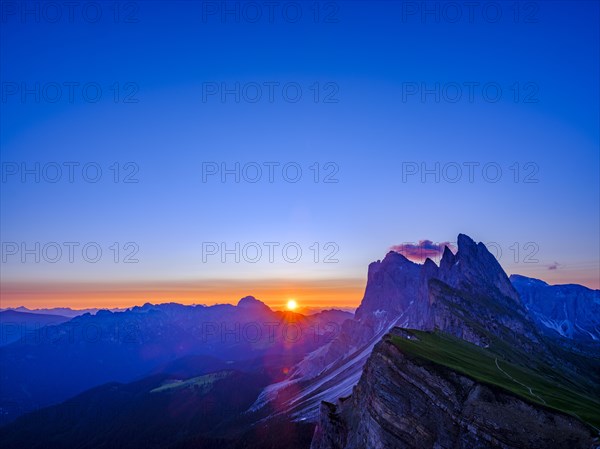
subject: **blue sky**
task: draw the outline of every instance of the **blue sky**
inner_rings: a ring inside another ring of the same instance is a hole
[[[435,242],[453,241],[460,231],[502,250],[501,264],[508,270],[556,282],[578,282],[598,288],[600,282],[599,143],[599,7],[597,2],[528,2],[515,21],[514,2],[499,3],[502,16],[495,23],[478,8],[470,22],[466,2],[455,2],[463,18],[455,23],[447,2],[428,2],[440,15],[411,13],[421,2],[319,2],[320,20],[314,20],[313,2],[299,3],[302,17],[293,24],[289,2],[277,2],[272,24],[263,2],[255,2],[264,17],[255,24],[245,3],[227,2],[231,8],[240,7],[240,16],[209,14],[220,2],[137,2],[120,4],[120,20],[115,23],[113,10],[104,4],[100,20],[93,24],[76,9],[71,24],[65,9],[59,22],[50,23],[53,11],[12,15],[3,1],[0,67],[2,85],[0,141],[4,178],[1,185],[2,241],[44,245],[50,242],[96,242],[104,251],[99,263],[85,262],[76,251],[75,262],[20,261],[20,255],[3,255],[2,282],[120,282],[291,279],[365,279],[368,262],[381,258],[392,245],[429,239]],[[287,262],[277,250],[273,264],[264,256],[256,263],[202,256],[203,242],[225,243],[228,248],[252,242],[298,243],[304,254],[298,263]],[[205,162],[234,165],[278,163],[272,184],[264,173],[257,183],[201,177]],[[78,162],[71,184],[65,170],[57,183],[9,174],[8,169]],[[303,168],[297,183],[286,182],[280,169],[289,162]],[[103,170],[99,182],[86,182],[80,169],[89,162]],[[127,241],[136,244],[138,263],[121,263]],[[431,174],[421,179],[422,164],[433,170],[438,163],[440,182]],[[233,89],[240,84],[240,102],[233,93],[221,98],[221,86]],[[322,263],[330,248],[337,249],[337,263]],[[40,85],[40,101],[31,93],[22,98],[23,87],[33,89]],[[96,102],[85,101],[97,85],[103,96]],[[120,243],[119,263],[113,263],[112,243]],[[52,103],[54,84],[61,85],[62,99]],[[121,182],[135,168],[137,184]],[[473,182],[469,182],[465,163],[474,163]],[[456,183],[449,182],[457,165],[463,170]],[[337,183],[321,182],[335,168]],[[313,182],[315,162],[320,166],[319,182]],[[75,83],[72,103],[65,83]],[[498,166],[503,171],[497,182],[490,182]],[[320,250],[317,264],[313,261],[315,241]],[[252,103],[258,84],[263,97]],[[117,162],[120,182],[112,182]],[[291,102],[299,86],[303,97]],[[268,99],[268,83],[273,86],[273,100]],[[453,102],[459,85],[463,98]],[[407,176],[407,166],[420,171]],[[435,92],[421,96],[423,87]],[[86,94],[80,87],[92,83]],[[360,294],[346,303],[358,303]]]

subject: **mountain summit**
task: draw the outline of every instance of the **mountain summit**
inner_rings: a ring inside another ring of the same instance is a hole
[[[598,344],[598,293],[580,286],[548,286],[545,282],[519,277],[509,278],[485,245],[461,233],[456,254],[445,248],[439,267],[428,259],[421,266],[391,251],[383,260],[370,264],[364,299],[353,321],[347,321],[339,338],[309,355],[298,366],[299,381],[292,387],[299,392],[288,401],[290,410],[301,418],[314,419],[316,406],[321,407],[311,449],[414,448],[482,449],[492,447],[510,448],[569,447],[586,449],[598,446],[598,414],[600,393],[598,380],[600,348]]]
[[[429,259],[422,264],[414,263],[399,253],[391,251],[382,260],[369,264],[365,294],[354,318],[345,322],[337,338],[305,357],[292,371],[291,377],[286,381],[267,387],[253,408],[259,408],[272,401],[283,404],[282,408],[300,419],[316,419],[321,400],[334,402],[340,397],[349,395],[359,379],[364,365],[375,345],[394,327],[427,331],[439,331],[483,348],[494,346],[508,361],[526,354],[541,353],[551,357],[537,327],[503,269],[483,243],[477,243],[467,235],[461,234],[457,237],[458,247],[456,255],[446,247],[439,266]]]
[[[422,264],[416,264],[397,252],[390,251],[383,260],[370,264],[366,292],[356,315],[359,319],[372,312],[383,311],[392,314],[405,312],[416,299],[424,300],[423,296],[428,294],[428,284],[431,279],[438,279],[453,288],[466,290],[473,294],[493,295],[521,309],[518,294],[498,262],[482,243],[477,244],[469,237],[460,233],[457,238],[458,250],[455,254],[446,246],[439,267],[429,258]]]
[[[239,300],[237,307],[244,309],[249,309],[258,311],[271,312],[271,310],[266,304],[252,296],[247,296]]]

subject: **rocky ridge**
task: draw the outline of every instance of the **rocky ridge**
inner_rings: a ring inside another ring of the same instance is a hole
[[[500,448],[504,449],[573,448],[590,449],[600,447],[598,436],[593,429],[573,416],[534,404],[505,390],[475,380],[454,370],[407,355],[391,342],[390,338],[386,338],[375,347],[366,365],[360,380],[350,397],[339,399],[335,404],[323,402],[311,449],[381,449],[386,448],[427,449],[431,448],[460,449]],[[391,334],[405,338],[401,330],[394,330]]]

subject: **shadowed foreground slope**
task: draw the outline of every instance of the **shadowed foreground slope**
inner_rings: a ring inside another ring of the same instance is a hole
[[[524,367],[502,361],[490,351],[444,334],[394,329],[375,349],[368,361],[360,381],[350,397],[342,399],[337,404],[323,403],[311,449],[389,448],[394,447],[421,449],[442,447],[462,449],[491,448],[595,448],[600,442],[592,424],[599,425],[599,403],[572,390],[559,380],[560,376],[549,369],[546,373],[532,371]]]

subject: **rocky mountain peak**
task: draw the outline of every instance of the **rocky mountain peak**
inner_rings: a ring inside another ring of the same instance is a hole
[[[369,264],[367,284],[364,297],[355,315],[359,319],[363,316],[379,311],[383,311],[397,313],[405,308],[410,300],[414,299],[420,286],[419,279],[419,274],[423,266],[415,263],[395,251],[389,251],[383,260]]]
[[[473,293],[505,297],[521,306],[518,295],[500,264],[483,243],[477,243],[468,236],[460,233],[457,238],[458,250],[455,255],[446,247],[440,265],[440,279],[447,284],[455,288],[464,288]]]
[[[444,248],[444,252],[440,261],[440,270],[446,272],[450,271],[450,269],[456,262],[456,257],[452,251],[446,246]]]
[[[438,267],[430,258],[427,258],[424,263],[423,266],[422,272],[427,276],[425,277],[434,277],[437,273],[439,268]]]
[[[460,233],[457,238],[457,242],[459,250],[462,250],[464,254],[465,253],[467,252],[476,250],[477,246],[476,242],[468,236],[465,234]]]
[[[389,251],[386,255],[382,261],[377,261],[377,263],[384,267],[397,266],[395,267],[410,266],[417,265],[402,254],[398,252],[394,251]]]
[[[239,300],[237,307],[245,309],[259,310],[272,311],[266,304],[252,296],[247,296]]]
[[[431,279],[437,279],[456,289],[464,289],[477,295],[492,296],[499,298],[507,297],[510,303],[514,302],[521,306],[518,295],[504,271],[496,259],[488,250],[483,243],[477,243],[466,234],[458,234],[458,250],[455,255],[446,245],[439,267],[428,257],[423,264],[414,263],[403,255],[394,251],[388,252],[383,260],[375,262],[369,265],[367,285],[364,297],[355,317],[359,319],[367,314],[382,311],[389,312],[389,316],[396,316],[406,311],[409,306],[415,302],[425,302],[428,295],[428,284]]]

